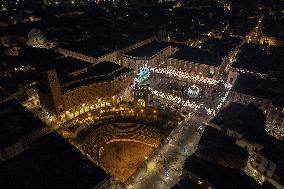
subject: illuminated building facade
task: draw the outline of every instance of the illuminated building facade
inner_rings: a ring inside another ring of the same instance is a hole
[[[39,97],[42,107],[48,111],[51,115],[60,116],[62,120],[67,120],[89,111],[98,107],[112,106],[120,102],[122,94],[133,84],[133,72],[131,69],[109,62],[102,62],[97,64],[96,64],[72,73],[65,77],[59,73],[54,69],[47,72],[47,76],[42,82],[41,87],[39,87]]]
[[[149,105],[151,95],[150,93],[149,86],[147,85],[136,85],[134,91],[134,106],[137,107],[148,107]]]
[[[193,76],[205,77],[206,78],[219,79],[219,78],[221,71],[221,61],[217,58],[210,54],[206,51],[201,50],[197,48],[190,47],[182,45],[179,45],[177,49],[178,49],[176,53],[169,57],[166,63],[168,68],[178,71],[183,71],[188,73]]]
[[[160,43],[156,41],[153,42],[145,45],[141,47],[128,52],[123,55],[123,65],[131,68],[136,71],[134,72],[139,72],[140,68],[145,66],[143,65],[147,64],[150,67],[156,67],[166,61],[169,56],[174,53],[177,49],[172,47],[169,45],[165,43]]]
[[[45,77],[43,77],[43,78],[39,85],[38,90],[40,102],[41,106],[53,115],[56,115],[63,111],[63,101],[60,83],[59,80],[57,73],[55,69],[54,69],[47,72]]]

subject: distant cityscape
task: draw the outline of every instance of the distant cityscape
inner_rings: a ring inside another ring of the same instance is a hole
[[[25,188],[139,189],[284,189],[284,10],[284,1],[278,0],[135,0],[5,0],[0,3],[0,132],[0,189]]]

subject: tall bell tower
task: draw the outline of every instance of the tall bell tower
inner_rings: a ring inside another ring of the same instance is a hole
[[[41,106],[52,114],[54,115],[58,115],[60,113],[64,110],[63,105],[63,101],[60,83],[58,78],[57,73],[55,69],[48,71],[41,82],[40,82],[38,90],[39,92],[39,97],[41,105]]]

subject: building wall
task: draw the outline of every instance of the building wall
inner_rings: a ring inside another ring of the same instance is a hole
[[[58,77],[57,78],[57,74],[55,70],[50,70],[52,71],[48,71],[47,73],[50,84],[51,91],[55,108],[56,113],[59,113],[63,111],[63,103],[61,89]]]
[[[236,102],[241,103],[245,105],[252,103],[259,107],[262,110],[266,117],[267,126],[273,128],[271,127],[278,127],[274,129],[279,129],[279,131],[284,128],[284,111],[283,107],[281,107],[274,105],[273,104],[271,100],[260,98],[235,92],[234,91],[230,91],[226,103],[226,105],[230,104],[232,102]]]
[[[42,106],[49,114],[54,115],[58,117],[65,117],[67,113],[73,115],[69,119],[91,110],[90,107],[99,104],[100,107],[109,106],[114,105],[121,100],[122,94],[132,86],[134,81],[134,76],[133,72],[129,72],[113,79],[109,81],[95,83],[88,85],[81,86],[70,91],[62,93],[61,87],[56,75],[55,69],[50,76],[46,80],[43,80],[40,84],[41,87],[38,88],[40,102]]]
[[[105,61],[115,62],[113,63],[121,64],[122,60],[122,54],[123,54],[130,51],[147,44],[150,43],[156,39],[156,37],[151,37],[149,38],[148,38],[139,42],[129,46],[129,47],[120,50],[114,51],[112,52],[97,58],[86,55],[74,51],[66,50],[68,49],[59,48],[56,50],[66,56],[68,56],[85,61],[92,63],[97,63]]]
[[[100,57],[97,59],[97,63],[104,62],[102,61],[107,61],[115,63],[119,64],[117,63],[119,63],[118,60],[118,52],[120,51],[115,51],[110,53],[109,53]]]
[[[268,120],[267,121],[270,126],[275,128],[275,129],[283,132],[284,128],[284,107],[283,107],[272,105],[270,113],[268,117]]]
[[[276,175],[274,172],[272,176],[272,177],[268,179],[267,180],[273,185],[277,188],[282,189],[284,188],[284,187],[283,183],[281,183],[279,175]]]
[[[264,178],[270,182],[275,186],[279,185],[278,184],[273,177],[275,169],[276,169],[277,165],[276,163],[270,160],[266,157],[264,156],[260,153],[263,148],[264,147],[258,144],[247,140],[243,138],[240,138],[236,140],[236,144],[241,147],[245,149],[249,153],[250,157],[248,163],[253,169],[257,171],[259,175],[263,176]]]
[[[273,174],[276,167],[276,164],[272,161],[271,161],[264,156],[258,153],[256,153],[254,159],[253,157],[253,161],[251,163],[252,166],[256,169],[263,175],[267,178],[271,178]]]
[[[83,54],[76,52],[60,48],[59,47],[56,51],[61,53],[62,54],[66,56],[68,56],[78,59],[88,62],[92,63],[96,63],[97,61],[97,59]]]
[[[132,69],[137,73],[139,69],[142,65],[147,64],[149,63],[149,59],[147,58],[139,58],[141,59],[133,57],[132,57],[125,55],[123,55],[122,65],[128,67]]]
[[[268,118],[268,116],[272,107],[272,103],[271,100],[269,100],[252,96],[244,94],[238,93],[239,92],[230,91],[229,95],[228,96],[226,104],[230,104],[232,102],[237,102],[242,104],[247,105],[251,103],[255,104],[257,106],[263,111],[267,118]]]
[[[219,69],[221,68],[202,64],[181,60],[170,58],[167,61],[167,67],[168,67],[175,70],[188,72],[189,73],[194,76],[200,75],[199,76],[207,77],[215,79],[218,79],[220,71],[219,73]]]
[[[40,83],[38,87],[38,91],[40,103],[43,108],[47,110],[53,115],[60,113],[62,110],[63,112],[63,104],[61,90],[60,84],[55,70],[52,70],[47,72],[43,79]]]
[[[167,61],[168,57],[172,55],[173,54],[178,51],[178,49],[170,46],[166,48],[156,54],[155,55],[152,59],[151,59],[149,64],[153,66],[154,67],[158,66],[160,63],[165,62]]]
[[[262,146],[255,143],[254,143],[242,138],[238,138],[236,141],[236,144],[241,147],[246,149],[248,153],[252,156],[258,152],[262,149],[264,148]]]
[[[54,114],[55,114],[55,109],[54,105],[49,81],[47,77],[44,77],[39,83],[39,85],[37,87],[38,94],[41,107],[45,109]]]
[[[243,136],[241,134],[233,130],[229,129],[227,131],[227,135],[237,140],[241,138]]]
[[[239,74],[238,72],[229,71],[228,78],[227,79],[227,83],[233,85],[235,82]]]
[[[170,42],[170,37],[169,32],[168,32],[164,30],[163,30],[159,32],[158,31],[157,37],[157,41],[162,42]]]
[[[278,188],[283,188],[279,181],[279,176],[275,175],[275,171],[277,167],[277,162],[274,162],[267,157],[262,154],[261,151],[263,148],[263,146],[257,143],[248,140],[244,138],[243,138],[242,134],[232,130],[228,129],[226,132],[228,136],[232,137],[232,138],[236,139],[236,144],[241,147],[245,149],[249,153],[250,157],[248,163],[253,169],[255,171],[257,171],[258,175],[262,175],[263,179],[267,180],[271,183]],[[213,125],[209,125],[212,126],[216,128],[221,128],[221,126],[219,125]],[[249,103],[246,100],[241,102],[245,103]],[[239,97],[235,95],[234,97],[236,98]],[[250,175],[254,177],[256,175]],[[236,94],[238,95],[243,95],[241,94]],[[247,98],[242,98],[245,99]]]
[[[109,81],[91,84],[92,85],[81,86],[71,91],[69,91],[63,94],[64,108],[66,110],[68,110],[74,107],[79,106],[84,103],[93,101],[102,98],[110,98],[110,99],[121,91],[126,89],[128,86],[132,84],[133,80],[133,75],[131,74],[126,74],[128,75],[123,75],[113,80]]]
[[[134,79],[133,72],[123,75],[112,80],[98,83],[94,83],[89,85],[81,86],[73,90],[64,93],[63,96],[64,108],[64,112],[60,116],[64,118],[72,119],[72,118],[89,111],[93,109],[98,106],[103,107],[109,106],[113,106],[120,102],[122,95],[133,83]]]
[[[124,66],[132,68],[137,73],[141,67],[145,64],[149,64],[147,65],[151,67],[156,67],[160,64],[166,61],[166,60],[170,55],[174,54],[177,50],[177,48],[174,48],[170,46],[169,46],[164,49],[160,51],[151,57],[134,57],[126,55],[123,55],[123,59],[122,63]]]

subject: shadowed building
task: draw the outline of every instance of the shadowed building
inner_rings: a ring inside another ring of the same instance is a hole
[[[57,133],[53,132],[44,136],[43,136],[36,141],[32,143],[30,148],[21,154],[1,164],[0,165],[0,173],[1,177],[0,184],[0,188],[4,188],[8,189],[13,188],[21,188],[25,189],[32,188],[40,188],[44,189],[53,188],[63,188],[91,189],[108,177],[107,173],[92,162],[86,157],[81,154],[79,150],[74,147]]]
[[[29,148],[31,143],[39,137],[49,132],[51,132],[42,121],[32,114],[29,110],[23,107],[17,100],[14,99],[7,101],[0,104],[0,131],[1,135],[0,140],[0,160],[3,161],[7,160],[23,152]]]
[[[223,131],[236,140],[236,144],[244,149],[248,152],[250,156],[246,168],[248,171],[252,170],[252,174],[250,173],[254,177],[253,172],[257,173],[261,183],[265,181],[269,182],[276,187],[281,188],[284,184],[283,175],[284,150],[284,145],[283,141],[271,136],[265,132],[265,117],[260,109],[254,105],[250,104],[247,106],[237,103],[232,103],[220,111],[210,123],[210,125]]]
[[[246,175],[242,170],[238,169],[233,169],[222,166],[200,158],[194,155],[188,157],[184,165],[184,172],[183,176],[181,180],[173,189],[186,189],[191,187],[198,189],[203,189],[207,188],[212,189],[259,189],[260,185],[255,181],[251,178]]]
[[[246,150],[236,145],[235,139],[232,138],[226,135],[227,134],[216,129],[211,127],[207,127],[203,133],[201,138],[198,144],[198,147],[195,153],[195,155],[205,160],[216,163],[222,166],[232,168],[238,168],[240,169],[246,166],[249,155],[246,151]]]
[[[227,105],[231,102],[238,102],[244,104],[253,103],[262,109],[266,116],[267,122],[267,129],[272,131],[270,133],[279,138],[283,138],[284,134],[283,130],[284,126],[284,97],[283,78],[284,68],[283,64],[284,56],[284,51],[283,47],[278,47],[266,45],[252,44],[248,43],[243,45],[237,55],[237,59],[233,64],[228,76],[228,81],[232,84],[234,84],[228,96]]]
[[[252,103],[259,107],[264,113],[267,120],[267,129],[275,131],[280,134],[276,137],[283,138],[284,116],[284,90],[282,80],[271,80],[257,77],[257,76],[242,74],[237,77],[237,78],[233,87],[228,96],[226,104],[228,105],[231,102],[238,102],[246,105]]]

